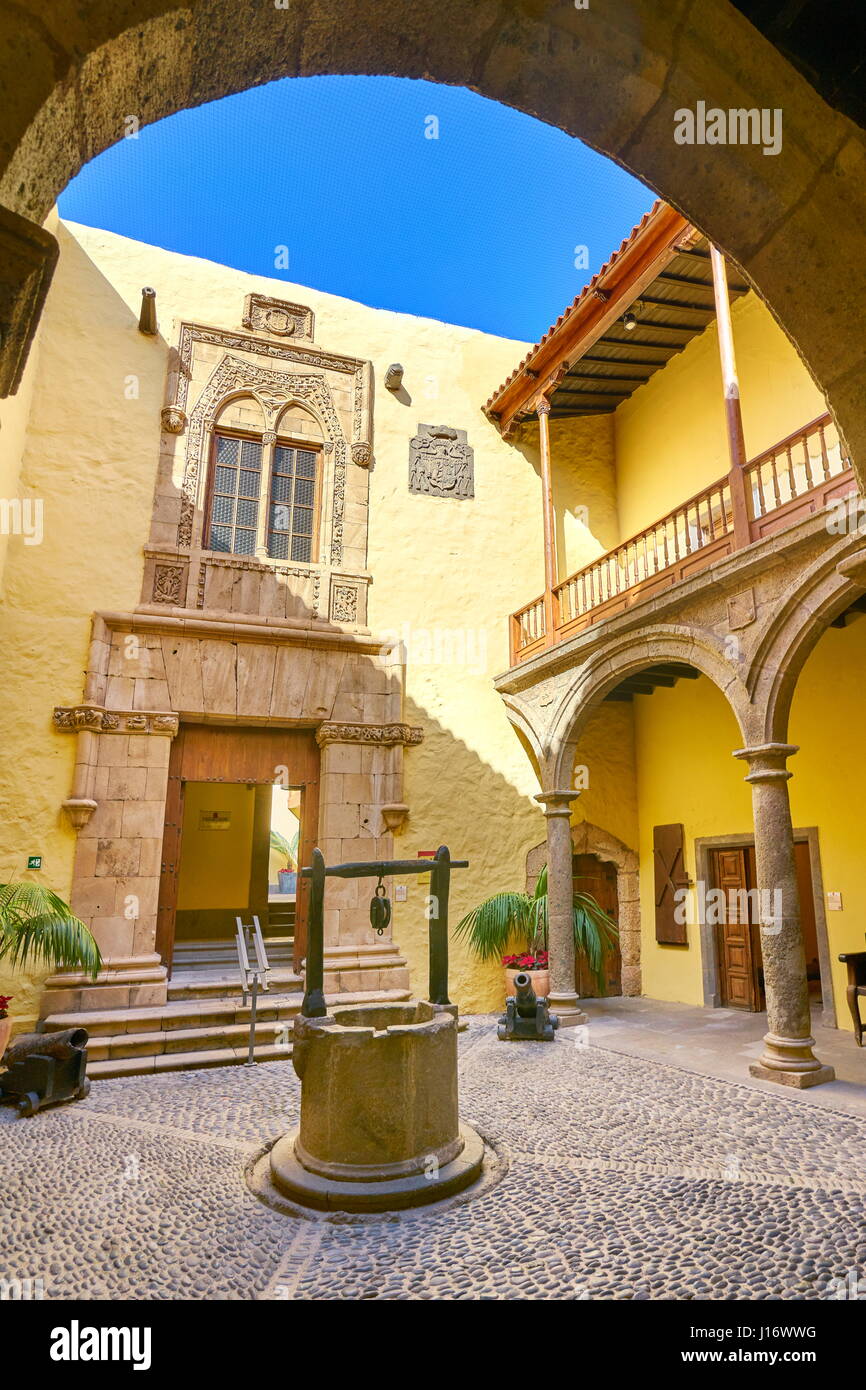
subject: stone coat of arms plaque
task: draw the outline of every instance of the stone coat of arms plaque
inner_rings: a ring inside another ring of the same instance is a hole
[[[465,499],[474,498],[474,450],[468,445],[467,432],[449,427],[420,424],[418,434],[410,440],[409,477],[409,492],[439,497]]]

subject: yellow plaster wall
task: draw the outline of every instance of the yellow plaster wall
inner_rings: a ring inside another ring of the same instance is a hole
[[[617,543],[619,536],[615,455],[614,418],[612,414],[551,420],[549,426],[553,499],[556,516],[556,543],[559,577],[563,579],[589,563]],[[514,439],[540,473],[538,423],[533,420],[521,426]]]
[[[255,790],[243,784],[187,783],[185,787],[182,829],[181,866],[179,875],[177,907],[178,911],[239,908],[248,904],[252,853]],[[229,818],[229,828],[225,830],[201,829],[200,816],[210,817],[216,812]]]
[[[688,946],[662,946],[655,942],[653,846],[653,827],[660,824],[683,823],[686,847],[686,868],[691,880],[696,877],[694,839],[727,834],[752,833],[751,792],[744,780],[744,767],[730,755],[742,745],[736,720],[720,691],[703,675],[694,681],[681,680],[672,688],[657,689],[651,696],[634,697],[634,709],[640,868],[643,993],[650,998],[703,1005],[700,932],[698,925],[688,925]]]
[[[729,465],[715,321],[617,409],[614,415],[620,532],[623,541],[728,472]],[[733,305],[732,316],[747,457],[754,457],[826,410],[825,400],[802,363],[796,351],[758,297],[751,292]]]
[[[574,785],[584,788],[573,806],[572,821],[574,825],[585,822],[608,832],[632,849],[638,848],[639,826],[637,789],[635,770],[635,725],[632,704],[625,702],[602,702],[592,712],[577,748]]]
[[[822,636],[802,671],[792,706],[788,738],[801,749],[788,763],[793,776],[789,782],[793,822],[798,827],[818,826],[825,904],[827,892],[842,893],[842,911],[827,911],[826,916],[837,1020],[841,1027],[852,1029],[845,993],[847,978],[845,966],[837,961],[840,952],[866,951],[866,862],[863,817],[860,810],[860,790],[866,778],[866,751],[856,733],[862,721],[863,693],[866,683],[866,619],[858,618],[842,629],[830,629]]]
[[[316,313],[316,343],[327,349],[373,359],[375,378],[375,464],[370,474],[370,626],[406,639],[409,656],[406,713],[426,729],[425,743],[407,751],[405,794],[412,814],[395,852],[409,856],[443,842],[471,860],[471,870],[454,875],[453,919],[489,893],[524,885],[526,852],[545,834],[534,773],[505,716],[490,679],[508,666],[507,615],[542,590],[540,478],[531,459],[500,438],[479,407],[525,352],[526,345],[434,321],[381,311],[290,283],[257,277],[90,229],[60,224],[61,260],[46,310],[23,472],[24,485],[46,497],[46,538],[40,547],[10,549],[3,637],[17,659],[7,665],[5,710],[7,746],[29,749],[27,760],[7,759],[0,770],[5,869],[21,874],[27,852],[44,852],[43,880],[65,895],[70,890],[74,837],[58,808],[70,789],[75,741],[51,730],[52,707],[80,700],[92,610],[129,610],[138,602],[159,445],[159,421],[173,320],[182,319],[239,329],[244,296],[253,291],[310,304]],[[408,494],[409,441],[422,421],[466,429],[475,452],[475,500],[458,502]],[[458,948],[453,955],[453,994],[464,1009],[498,1008],[503,1000],[498,970],[478,967]],[[414,988],[425,987],[427,926],[416,889],[410,888],[408,904],[395,904],[395,937],[410,961]],[[155,286],[160,335],[150,340],[136,332],[142,285]],[[405,366],[404,392],[397,396],[383,389],[384,371],[397,360]]]

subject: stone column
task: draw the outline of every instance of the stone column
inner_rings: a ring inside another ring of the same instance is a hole
[[[822,1064],[813,1053],[808,989],[795,862],[793,832],[787,783],[791,775],[786,766],[787,758],[798,750],[794,745],[770,743],[737,750],[734,755],[750,764],[746,780],[751,784],[760,910],[760,928],[768,1023],[762,1059],[749,1067],[753,1077],[804,1089],[834,1079],[834,1068]]]
[[[556,790],[539,793],[535,798],[544,808],[547,832],[548,908],[551,992],[549,997],[551,1010],[560,1018],[560,1028],[574,1027],[587,1022],[587,1015],[580,1010],[575,985],[575,953],[573,929],[573,876],[572,867],[571,804],[579,794],[576,790]]]

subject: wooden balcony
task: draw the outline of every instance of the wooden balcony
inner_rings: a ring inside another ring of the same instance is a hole
[[[654,523],[557,585],[552,592],[531,602],[510,617],[511,666],[517,664],[648,597],[690,577],[747,544],[758,541],[824,507],[831,499],[857,491],[857,484],[829,413],[816,419],[746,464],[738,483],[745,493],[749,538],[736,539],[732,490],[739,476],[726,475]]]

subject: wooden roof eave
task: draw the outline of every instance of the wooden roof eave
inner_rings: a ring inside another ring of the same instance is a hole
[[[484,409],[506,438],[526,414],[532,413],[536,398],[554,390],[570,366],[614,324],[678,253],[678,248],[698,238],[699,234],[683,216],[667,205],[662,205],[608,268],[601,273],[559,325],[537,345],[514,378],[508,381]]]

